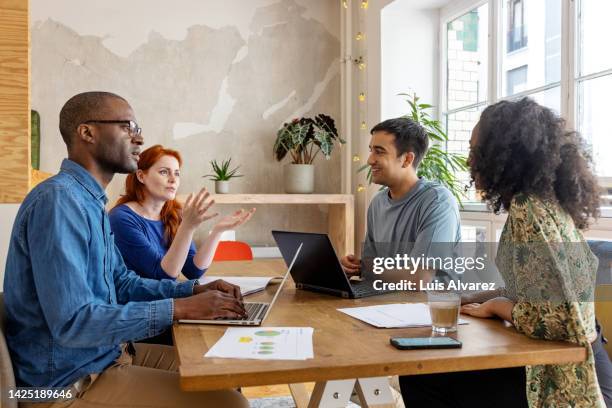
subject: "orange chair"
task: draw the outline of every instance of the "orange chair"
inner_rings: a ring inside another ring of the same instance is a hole
[[[218,245],[214,256],[213,261],[228,261],[249,260],[253,260],[253,255],[252,251],[250,247],[247,243],[239,241],[220,241]]]

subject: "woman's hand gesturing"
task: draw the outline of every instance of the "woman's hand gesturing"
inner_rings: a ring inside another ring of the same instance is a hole
[[[210,195],[204,187],[195,195],[193,193],[189,194],[182,210],[182,223],[187,227],[194,229],[198,227],[201,223],[218,215],[218,213],[208,213],[208,211],[215,202],[214,200],[206,201]]]
[[[251,218],[255,211],[255,207],[248,211],[241,209],[235,212],[231,215],[226,216],[221,219],[212,229],[217,232],[221,232],[233,229],[247,222]]]

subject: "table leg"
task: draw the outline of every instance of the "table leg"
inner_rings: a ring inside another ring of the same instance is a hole
[[[390,389],[389,381],[387,377],[377,377],[373,378],[363,378],[347,380],[336,380],[316,383],[307,408],[345,408],[350,398],[353,388],[355,388],[360,399],[362,408],[395,408],[395,402]],[[291,384],[290,388],[295,385],[297,384]]]
[[[288,384],[290,391],[296,406],[296,408],[307,408],[309,403],[309,399],[310,397],[307,389],[304,383],[296,383],[294,384]]]
[[[390,388],[388,377],[376,377],[372,378],[361,378],[357,379],[355,388],[360,399],[362,408],[395,408],[395,401]]]
[[[353,378],[349,380],[335,380],[323,382],[317,382],[311,396],[308,408],[345,408],[349,400],[356,381]]]

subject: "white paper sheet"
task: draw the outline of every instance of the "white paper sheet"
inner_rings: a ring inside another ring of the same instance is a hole
[[[391,304],[350,308],[342,308],[337,310],[350,316],[379,328],[389,328],[420,327],[431,326],[431,319],[428,305],[423,303],[399,303],[397,304]],[[468,322],[459,318],[459,324],[467,324]]]
[[[313,327],[275,327],[241,328],[228,328],[224,334],[209,350],[203,357],[272,360],[305,360],[314,358],[312,341],[313,333]]]
[[[271,280],[275,279],[277,280],[283,278],[275,277],[249,277],[227,276],[210,276],[206,275],[199,279],[200,284],[206,284],[216,280],[222,279],[241,288],[241,294],[244,296],[264,290]]]

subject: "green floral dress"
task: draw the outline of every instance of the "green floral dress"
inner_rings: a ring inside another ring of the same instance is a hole
[[[573,342],[584,346],[589,350],[586,362],[558,365],[526,366],[526,391],[530,407],[605,407],[596,376],[593,353],[590,344],[596,337],[593,296],[597,267],[597,259],[590,250],[581,233],[575,226],[570,216],[556,202],[545,202],[536,197],[520,194],[513,199],[501,237],[496,260],[497,265],[506,283],[505,296],[516,302],[512,311],[513,323],[517,330],[532,338]]]

